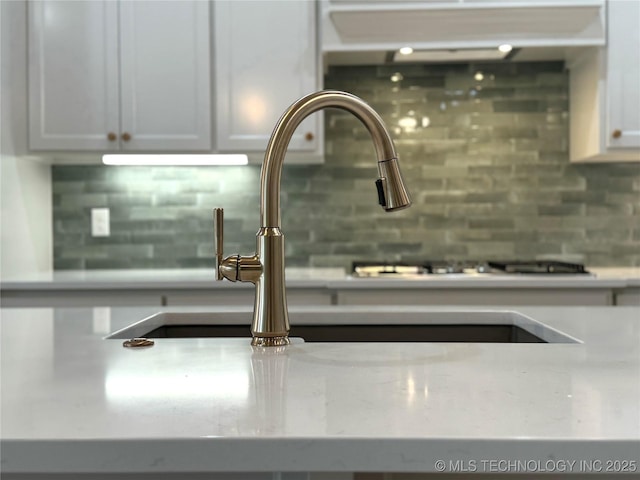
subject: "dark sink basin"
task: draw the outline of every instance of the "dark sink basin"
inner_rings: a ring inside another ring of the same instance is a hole
[[[305,342],[481,342],[504,343],[547,343],[542,339],[517,326],[511,325],[453,325],[431,324],[426,325],[308,325],[291,327],[290,336],[303,338]],[[248,326],[232,325],[166,325],[157,328],[143,335],[147,338],[196,338],[215,337],[219,338],[240,337],[251,337]]]

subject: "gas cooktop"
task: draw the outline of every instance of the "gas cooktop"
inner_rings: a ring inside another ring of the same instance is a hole
[[[531,261],[438,261],[402,262],[356,261],[352,263],[352,275],[359,277],[408,277],[418,275],[440,275],[463,274],[473,275],[484,274],[513,274],[522,275],[526,274],[563,275],[590,275],[582,264],[548,260],[533,260]]]

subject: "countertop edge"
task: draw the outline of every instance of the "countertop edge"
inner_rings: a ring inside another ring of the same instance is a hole
[[[357,471],[438,473],[455,471],[456,466],[474,466],[476,473],[507,473],[497,462],[510,461],[510,473],[585,473],[580,467],[600,465],[603,472],[618,473],[608,468],[607,461],[635,462],[635,469],[627,473],[636,473],[640,467],[640,439],[605,440],[588,438],[579,440],[558,438],[540,439],[510,439],[445,438],[439,439],[411,438],[339,437],[318,439],[313,437],[283,438],[279,437],[241,438],[212,437],[176,439],[50,440],[28,441],[17,439],[4,439],[0,442],[5,460],[2,465],[4,473],[28,473],[66,474],[87,472],[120,474],[129,473],[187,473],[260,471],[265,472],[318,472]],[[76,455],[68,456],[69,451],[74,451]]]

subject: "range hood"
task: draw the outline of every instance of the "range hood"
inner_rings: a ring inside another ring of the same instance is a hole
[[[416,50],[432,50],[491,49],[503,44],[511,44],[515,49],[532,48],[547,48],[598,46],[606,44],[606,0],[514,0],[492,1],[480,0],[400,1],[321,0],[322,49],[325,53],[336,52],[390,52],[409,45]]]

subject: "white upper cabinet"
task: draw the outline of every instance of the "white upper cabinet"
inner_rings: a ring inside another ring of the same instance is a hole
[[[570,70],[570,155],[572,162],[605,161],[640,161],[640,54],[640,1],[608,1],[608,38],[607,47],[585,51],[569,64]]]
[[[207,150],[211,149],[209,3],[200,1],[131,2],[101,1],[29,1],[29,142],[31,150],[70,151],[164,151]]]
[[[607,81],[606,97],[608,122],[606,130],[607,148],[613,149],[620,148],[634,148],[640,161],[640,5],[638,1],[624,1],[609,1],[609,22],[606,77]]]
[[[219,151],[264,152],[273,129],[281,115],[295,100],[318,89],[320,84],[316,43],[315,2],[279,0],[275,1],[220,1],[214,3],[217,145]],[[310,116],[299,126],[290,142],[289,151],[308,152],[318,152],[322,147],[322,129],[320,113]]]

